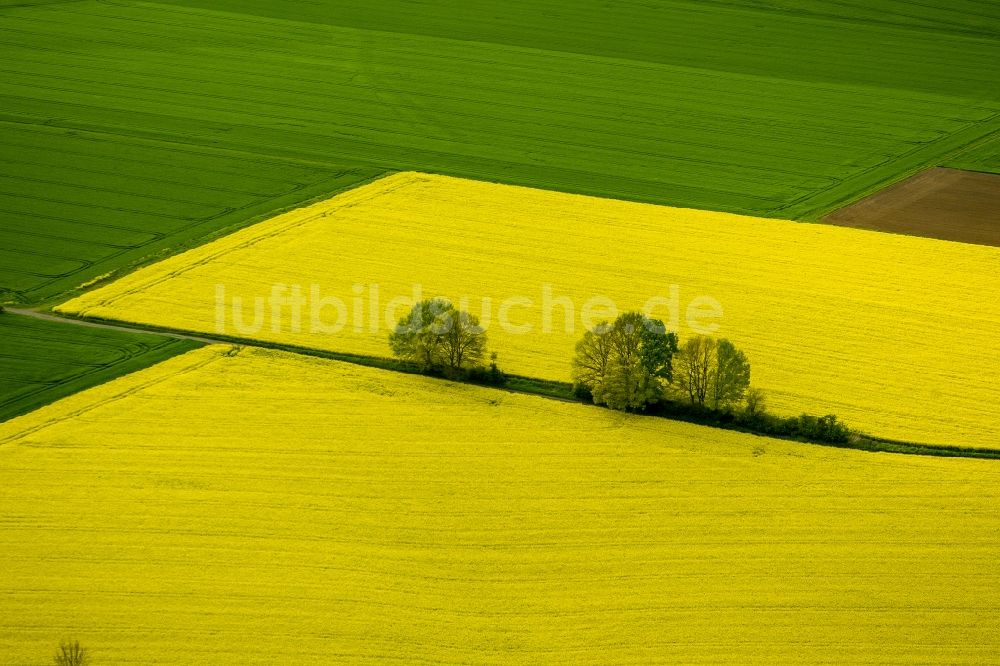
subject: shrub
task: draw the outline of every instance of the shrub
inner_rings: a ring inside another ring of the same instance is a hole
[[[77,641],[61,641],[59,650],[54,657],[54,661],[57,666],[87,666],[90,662],[88,650]]]
[[[491,364],[490,368],[478,367],[469,368],[459,371],[458,375],[451,378],[461,381],[466,381],[472,383],[491,386],[504,386],[507,382],[507,377],[495,364]]]

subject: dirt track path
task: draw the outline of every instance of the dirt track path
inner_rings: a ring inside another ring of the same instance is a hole
[[[30,309],[6,307],[5,312],[12,314],[24,316],[42,320],[93,328],[98,328],[165,337],[190,340],[206,344],[233,344],[229,341],[215,338],[146,328],[130,326],[126,324],[109,324],[62,316]]]

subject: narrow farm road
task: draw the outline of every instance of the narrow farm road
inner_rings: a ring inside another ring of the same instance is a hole
[[[26,308],[15,308],[5,307],[5,313],[49,321],[87,327],[108,329],[132,333],[155,335],[177,339],[183,339],[211,345],[247,345],[279,350],[291,353],[330,359],[365,366],[373,366],[398,372],[398,369],[388,368],[378,362],[384,359],[346,354],[293,345],[280,344],[262,340],[254,340],[195,334],[153,326],[146,326],[112,323],[82,319]],[[548,394],[544,392],[511,386],[505,386],[501,389],[508,392],[535,396],[563,402],[580,403],[580,399]]]
[[[221,339],[142,327],[130,326],[126,324],[114,324],[97,322],[43,312],[31,309],[6,307],[4,312],[12,314],[30,317],[42,320],[69,324],[86,327],[116,330],[125,332],[157,335],[170,338],[190,340],[207,344],[231,344],[231,342]]]

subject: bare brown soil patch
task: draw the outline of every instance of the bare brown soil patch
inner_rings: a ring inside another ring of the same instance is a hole
[[[977,244],[1000,246],[1000,176],[989,174],[943,168],[931,168],[827,216],[824,221],[837,225],[914,235]]]

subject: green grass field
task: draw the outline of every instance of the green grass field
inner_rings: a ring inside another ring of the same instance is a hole
[[[946,94],[983,94],[995,100],[998,90],[987,74],[964,69],[973,62],[987,66],[996,46],[989,43],[1000,36],[1000,6],[990,0],[959,0],[947,3],[899,0],[762,0],[621,0],[611,3],[601,0],[515,0],[471,3],[460,0],[381,0],[365,3],[302,2],[298,0],[162,0],[156,4],[193,7],[277,19],[540,49],[782,78],[917,90]],[[952,67],[947,76],[933,76]]]
[[[0,349],[0,422],[81,390],[97,385],[124,374],[141,369],[199,346],[196,342],[50,322],[7,313],[0,315],[0,339],[3,343]]]
[[[458,2],[301,3],[271,2],[100,3],[88,1],[1,10],[0,101],[7,124],[0,137],[24,142],[26,132],[42,145],[16,148],[17,159],[45,165],[52,158],[38,128],[93,131],[108,141],[90,143],[99,170],[136,142],[152,139],[171,143],[138,149],[139,158],[158,164],[181,164],[185,175],[216,168],[217,154],[199,156],[206,146],[241,151],[216,179],[107,186],[100,194],[102,210],[170,211],[186,220],[237,223],[263,208],[257,187],[234,183],[228,173],[235,167],[248,179],[265,178],[275,192],[320,180],[331,175],[274,166],[274,159],[308,160],[336,171],[341,164],[419,170],[658,203],[777,217],[812,218],[924,166],[950,160],[965,146],[1000,128],[1000,91],[993,73],[1000,51],[994,33],[997,10],[986,3],[961,3],[945,11],[885,1],[896,20],[857,22],[838,15],[854,11],[829,2],[771,7],[685,2],[616,4],[612,16],[599,2],[479,4],[473,10]],[[6,172],[0,182],[17,216],[52,215],[45,206],[95,195],[76,188],[96,177],[74,169],[35,176]],[[64,275],[95,252],[66,242],[45,274]],[[147,187],[164,199],[135,199]],[[48,258],[31,258],[32,266],[46,266]]]

